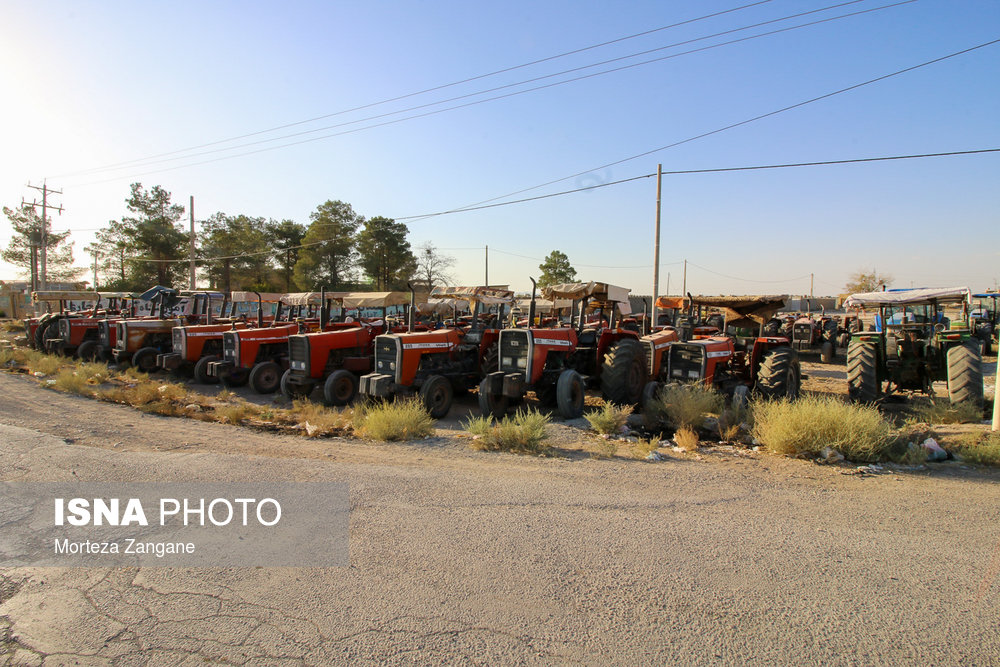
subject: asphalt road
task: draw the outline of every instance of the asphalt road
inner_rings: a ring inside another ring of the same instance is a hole
[[[608,664],[1000,664],[1000,474],[952,465],[930,471],[848,476],[845,470],[767,456],[712,455],[652,463],[620,460],[550,459],[472,452],[452,437],[396,446],[345,440],[309,441],[214,424],[158,417],[41,389],[27,378],[0,375],[0,479],[51,481],[236,481],[257,480],[342,481],[351,485],[350,562],[349,568],[101,569],[10,568],[0,571],[0,650],[7,664],[43,665]]]

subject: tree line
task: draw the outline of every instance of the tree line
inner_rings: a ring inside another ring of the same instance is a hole
[[[323,287],[331,291],[363,290],[387,291],[404,289],[409,281],[432,287],[449,281],[453,259],[443,255],[429,242],[414,250],[407,239],[407,225],[382,216],[365,218],[344,201],[331,200],[319,205],[310,215],[308,226],[288,219],[277,220],[243,214],[216,213],[203,221],[196,237],[196,257],[201,280],[207,279],[211,289],[274,292],[313,291]],[[171,194],[158,185],[148,189],[134,182],[125,203],[127,213],[98,231],[94,242],[84,249],[96,261],[99,289],[111,291],[142,291],[153,284],[186,288],[189,280],[190,235],[184,224],[185,206],[171,202]],[[38,246],[43,223],[48,230],[46,241],[48,282],[70,282],[89,274],[88,270],[74,266],[69,232],[51,233],[50,220],[42,221],[32,207],[2,208],[13,229],[12,241],[0,257],[30,274],[32,244]]]

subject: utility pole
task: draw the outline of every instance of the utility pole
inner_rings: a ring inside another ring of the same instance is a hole
[[[193,194],[190,198],[190,290],[195,291],[196,287],[195,242],[195,234],[194,199]]]
[[[812,299],[814,295],[814,273],[810,273],[810,298]]]
[[[484,286],[489,287],[488,270],[488,243],[485,247],[485,282]]]
[[[658,308],[656,304],[658,298],[660,255],[661,206],[662,170],[662,164],[658,164],[657,171],[656,201],[655,220],[654,247],[654,267],[652,303],[652,321],[654,324],[658,323]]]
[[[48,189],[45,181],[43,179],[43,186],[34,186],[29,183],[27,187],[43,192],[41,201],[42,211],[40,235],[41,257],[40,275],[38,281],[42,290],[47,289],[47,243],[48,239],[47,228],[47,211],[48,207],[47,198],[48,194],[62,194],[61,190],[56,191]],[[33,200],[31,204],[33,210],[39,203]],[[60,206],[54,208],[61,214],[64,209]],[[21,202],[26,205],[26,202]]]
[[[98,289],[98,259],[99,251],[95,243],[94,252],[93,279],[93,290],[96,292]]]
[[[683,276],[682,297],[686,297],[687,293],[686,283],[687,265],[687,261],[685,258],[684,263]]]

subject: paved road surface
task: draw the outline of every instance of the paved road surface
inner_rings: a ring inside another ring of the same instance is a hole
[[[351,566],[325,569],[8,569],[0,572],[0,640],[9,664],[81,665],[566,664],[995,664],[1000,662],[1000,475],[949,466],[938,471],[862,476],[776,457],[707,456],[703,461],[674,459],[661,462],[544,459],[471,452],[445,439],[396,446],[280,437],[227,426],[141,415],[129,409],[49,392],[20,377],[0,374],[0,480],[324,480],[349,482],[351,493]]]

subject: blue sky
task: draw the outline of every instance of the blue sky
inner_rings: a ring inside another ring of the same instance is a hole
[[[605,165],[999,38],[1000,2],[922,0],[685,55],[609,74],[330,138],[318,137],[524,89],[527,85],[412,112],[241,148],[237,146],[384,114],[834,5],[834,1],[777,0],[453,87],[173,156],[185,159],[156,162],[139,160],[334,113],[749,4],[752,0],[688,2],[375,2],[109,2],[91,3],[0,0],[0,89],[6,91],[0,137],[0,203],[9,207],[38,194],[24,186],[46,178],[66,212],[53,218],[55,229],[72,229],[79,264],[95,229],[124,214],[129,183],[160,184],[185,206],[193,194],[197,220],[219,211],[308,222],[308,214],[328,198],[348,201],[361,215],[401,217],[453,209],[579,173],[584,174],[516,197],[532,196],[653,173],[659,161],[667,171],[1000,148],[1000,43],[849,92],[611,167]],[[688,259],[688,289],[697,293],[806,293],[813,273],[816,295],[839,293],[850,272],[871,267],[894,276],[896,286],[966,284],[979,291],[999,279],[1000,153],[931,159],[747,172],[679,175],[664,177],[660,291],[679,292],[683,260]],[[413,246],[429,240],[455,259],[459,283],[482,282],[484,246],[490,245],[489,281],[527,288],[541,258],[555,248],[567,253],[582,279],[602,280],[651,293],[656,179],[649,178],[607,188],[516,205],[409,221]],[[864,0],[799,18],[704,40],[577,73],[588,73],[893,3]],[[5,219],[0,225],[0,246],[10,239]],[[310,138],[299,145],[240,155]],[[13,268],[0,264],[0,277],[13,277]]]

